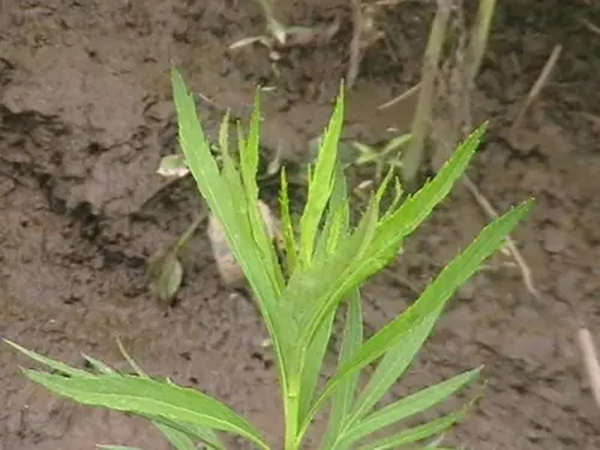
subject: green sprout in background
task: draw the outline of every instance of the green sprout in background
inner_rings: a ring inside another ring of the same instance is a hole
[[[209,208],[224,227],[231,248],[250,285],[273,344],[283,404],[285,429],[284,449],[299,450],[314,418],[322,409],[327,411],[328,424],[320,449],[394,449],[435,438],[464,418],[472,400],[457,410],[432,421],[382,434],[389,427],[431,408],[474,381],[481,369],[475,368],[379,408],[378,403],[406,371],[431,332],[448,300],[504,242],[505,238],[532,207],[532,200],[522,203],[488,225],[471,244],[442,270],[413,305],[368,338],[363,335],[360,287],[397,257],[405,238],[413,232],[450,191],[466,169],[485,130],[481,126],[460,145],[437,175],[413,195],[382,212],[381,200],[392,179],[391,170],[372,195],[357,225],[351,227],[349,199],[337,152],[344,116],[343,88],[339,94],[333,115],[321,141],[320,152],[310,171],[306,205],[297,224],[291,221],[285,169],[281,173],[280,210],[285,258],[281,264],[258,207],[259,190],[256,179],[258,160],[260,110],[257,100],[247,137],[238,125],[238,154],[229,149],[226,137],[220,140],[222,165],[217,164],[199,122],[195,104],[178,70],[172,72],[172,82],[179,126],[179,140],[189,168]],[[87,356],[95,371],[84,371],[55,361],[8,342],[29,357],[53,369],[52,373],[27,369],[23,372],[32,380],[63,396],[84,404],[127,412],[150,419],[177,449],[193,450],[198,441],[215,450],[225,448],[215,432],[225,432],[240,436],[262,450],[273,448],[250,422],[219,401],[200,392],[145,375],[127,355],[139,375],[122,374]],[[317,388],[335,315],[340,309],[346,315],[337,369],[321,390]],[[370,377],[363,387],[358,383],[361,371]],[[226,119],[220,136],[228,136]]]

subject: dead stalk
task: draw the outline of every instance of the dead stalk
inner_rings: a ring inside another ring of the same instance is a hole
[[[361,37],[363,26],[363,20],[361,0],[352,0],[353,26],[353,34],[350,46],[350,59],[346,79],[348,89],[351,89],[354,85],[359,71],[361,56]]]
[[[536,81],[532,87],[517,117],[513,123],[510,131],[511,135],[518,130],[525,115],[531,105],[537,98],[542,89],[546,85],[562,51],[562,46],[558,43],[554,48]]]
[[[587,328],[578,329],[577,338],[580,350],[582,353],[585,367],[594,399],[598,407],[600,408],[600,366],[591,334]]]
[[[515,242],[509,235],[506,239],[506,247],[502,247],[502,253],[507,254],[513,258],[518,266],[521,272],[525,286],[532,295],[537,298],[540,298],[539,292],[535,287],[531,270],[518,248]],[[467,175],[463,175],[462,180],[463,183],[471,193],[479,205],[484,211],[490,220],[494,220],[498,217],[498,213],[491,204],[479,190],[475,184]]]
[[[424,151],[425,137],[430,125],[433,100],[435,93],[435,83],[439,68],[439,61],[454,0],[438,0],[437,8],[424,57],[419,96],[411,132],[412,137],[403,159],[402,174],[404,182],[409,190],[414,190],[418,172],[424,157]]]
[[[420,88],[420,82],[414,86],[408,89],[401,94],[394,98],[378,106],[377,110],[383,110],[389,108],[406,99],[417,93]]]
[[[487,43],[492,19],[494,14],[496,0],[480,0],[476,21],[473,27],[468,52],[468,61],[470,65],[468,74],[471,85],[473,84],[476,76],[479,72],[484,53],[487,47]]]

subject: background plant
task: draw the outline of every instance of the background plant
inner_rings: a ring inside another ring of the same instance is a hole
[[[285,260],[281,265],[258,208],[257,173],[260,113],[257,100],[247,137],[238,124],[238,157],[229,150],[227,117],[222,124],[219,141],[223,167],[218,166],[200,125],[194,101],[178,71],[173,71],[172,79],[181,146],[189,168],[210,209],[224,227],[231,248],[252,289],[274,347],[285,417],[285,449],[299,449],[317,412],[330,405],[327,430],[321,444],[321,449],[374,448],[396,448],[436,436],[463,418],[470,403],[438,419],[370,440],[372,434],[431,408],[472,381],[481,369],[475,368],[382,407],[376,405],[393,384],[403,375],[423,344],[452,294],[501,246],[505,237],[532,207],[529,200],[493,221],[463,252],[454,258],[409,308],[367,339],[364,335],[359,287],[369,278],[382,269],[401,251],[403,241],[442,201],[465,170],[483,134],[482,126],[461,144],[435,178],[411,196],[381,211],[380,202],[392,179],[391,170],[374,193],[356,226],[350,224],[350,207],[337,151],[344,113],[343,88],[340,92],[332,118],[321,140],[321,148],[316,163],[309,168],[307,202],[296,228],[291,220],[286,174],[282,170],[280,201]],[[50,373],[25,369],[25,375],[56,393],[85,404],[134,413],[152,420],[178,449],[191,449],[197,440],[212,448],[223,448],[214,431],[222,431],[239,435],[263,449],[271,448],[263,436],[247,420],[222,403],[198,391],[174,385],[170,380],[153,379],[142,372],[128,356],[138,375],[122,374],[87,356],[95,371],[84,371],[47,358],[11,343],[14,347],[54,370]],[[321,390],[316,389],[335,315],[343,304],[345,309],[345,323],[337,370]],[[358,384],[359,373],[377,361],[376,368],[363,388]]]
[[[436,87],[436,82],[440,77],[441,64],[444,54],[444,46],[449,37],[448,29],[452,14],[461,14],[460,2],[453,0],[436,0],[437,6],[423,60],[418,101],[411,129],[412,138],[403,157],[402,177],[407,187],[412,190],[417,184],[417,176],[426,155],[426,142],[434,120],[434,100],[444,100],[443,95],[457,96],[462,95],[469,100],[474,87],[474,81],[479,71],[486,48],[492,19],[495,9],[495,0],[480,0],[476,18],[468,36],[459,36],[458,40],[467,40],[465,54],[460,57],[458,67],[453,68],[459,72],[459,80],[449,93],[441,93]],[[439,139],[442,143],[435,143],[439,146],[454,147],[462,130],[454,124],[451,129],[445,131]],[[469,105],[452,104],[450,115],[459,116],[461,121],[471,121],[463,116],[462,110]],[[454,92],[458,90],[465,92]]]

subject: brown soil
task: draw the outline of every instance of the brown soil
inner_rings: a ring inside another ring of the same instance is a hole
[[[155,172],[161,156],[175,151],[175,128],[168,73],[171,63],[181,66],[191,87],[213,101],[202,105],[208,132],[212,135],[225,107],[245,118],[250,108],[255,84],[273,84],[267,51],[259,46],[228,52],[227,46],[238,39],[264,32],[260,12],[251,1],[218,0],[44,2],[4,0],[0,10],[0,336],[79,366],[84,352],[118,367],[125,367],[114,340],[119,335],[132,355],[149,373],[173,376],[174,380],[215,395],[249,417],[275,444],[281,441],[280,409],[271,355],[259,345],[266,335],[251,301],[221,285],[205,234],[199,233],[184,254],[185,283],[173,308],[161,305],[149,295],[143,266],[149,255],[170,242],[187,227],[202,204],[188,179],[167,187]],[[451,435],[451,443],[476,449],[600,449],[600,413],[593,402],[574,337],[581,319],[600,337],[600,182],[600,105],[600,36],[584,20],[600,25],[600,8],[580,2],[508,0],[500,4],[474,107],[474,116],[491,118],[493,131],[469,174],[499,211],[532,195],[539,200],[530,221],[520,227],[515,236],[534,274],[541,298],[531,296],[509,258],[498,256],[459,293],[405,381],[394,390],[396,396],[483,363],[489,387],[474,414]],[[340,30],[333,40],[310,47],[283,51],[278,89],[265,95],[264,149],[273,151],[281,144],[288,159],[298,159],[326,122],[340,77],[345,74],[351,25],[347,0],[307,1],[288,3],[280,18],[287,23],[312,26],[339,19]],[[168,448],[146,422],[61,401],[23,378],[18,366],[31,364],[3,345],[0,352],[0,450],[93,449],[95,443],[127,444],[155,450]],[[350,95],[347,134],[369,143],[384,140],[387,126],[406,128],[412,109],[405,104],[379,115],[373,109],[416,82],[430,13],[419,5],[394,7],[384,21],[390,40],[368,49],[355,91]],[[409,243],[402,260],[365,287],[366,325],[377,329],[402,309],[416,296],[398,279],[405,276],[420,288],[485,224],[485,217],[465,188],[460,186]],[[556,43],[564,50],[551,82],[529,114],[518,147],[505,138],[507,128]]]

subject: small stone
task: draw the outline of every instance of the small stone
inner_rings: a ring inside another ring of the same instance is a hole
[[[565,301],[572,302],[578,300],[581,296],[579,274],[575,271],[570,270],[559,273],[557,281],[557,295],[560,299]]]
[[[557,228],[553,226],[549,226],[544,229],[543,234],[543,245],[545,250],[551,253],[560,253],[566,248],[567,244],[565,235],[562,231]]]
[[[209,217],[208,235],[219,272],[224,282],[230,286],[238,286],[243,284],[245,279],[243,272],[237,263],[228,243],[223,227],[216,217],[211,213]],[[266,204],[259,200],[259,209],[266,225],[268,234],[273,240],[278,233],[278,225],[269,208]]]

